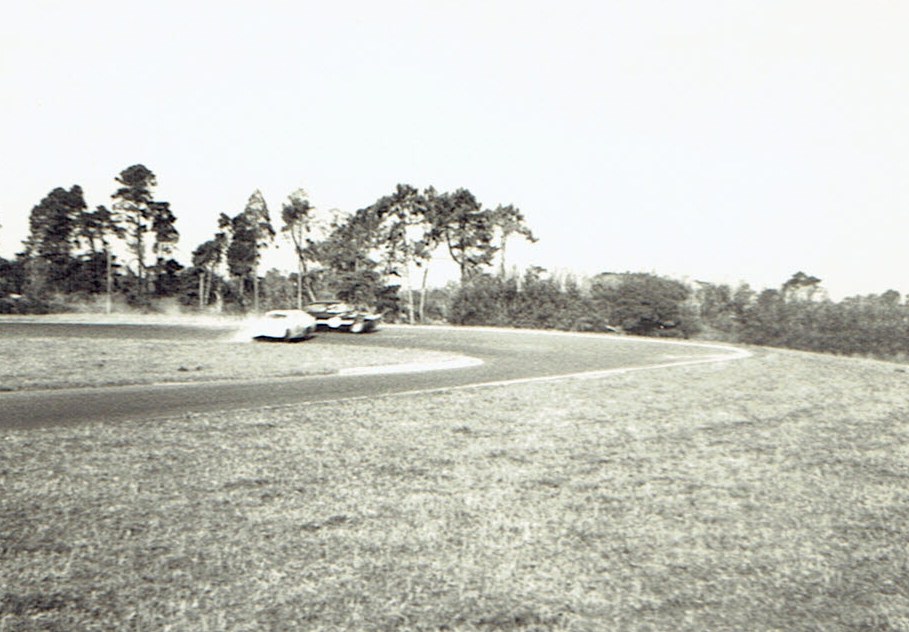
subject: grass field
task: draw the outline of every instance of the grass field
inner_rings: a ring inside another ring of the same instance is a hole
[[[376,348],[336,345],[329,347],[299,342],[294,344],[238,341],[227,331],[222,340],[161,340],[105,339],[101,349],[96,339],[47,337],[0,338],[0,390],[13,390],[216,380],[298,376],[328,374],[353,366],[362,367],[420,362],[435,362],[451,359],[450,355],[425,350]]]
[[[607,379],[502,387],[283,408],[256,413],[207,415],[115,426],[102,424],[5,433],[0,444],[2,595],[0,629],[348,630],[908,630],[909,611],[909,375],[901,365],[782,351],[760,351],[747,360],[618,375]]]

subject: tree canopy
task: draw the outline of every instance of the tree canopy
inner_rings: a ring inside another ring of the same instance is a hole
[[[52,290],[63,291],[68,289],[67,283],[71,267],[71,255],[78,239],[78,230],[82,214],[87,208],[81,187],[75,184],[69,190],[59,187],[55,188],[32,209],[29,219],[30,233],[25,243],[26,253],[32,258],[28,276],[30,284],[37,291]]]
[[[169,203],[154,200],[153,190],[157,183],[155,174],[142,164],[135,164],[121,171],[115,180],[121,185],[112,196],[113,200],[114,222],[123,229],[129,251],[133,255],[137,268],[137,293],[142,298],[148,291],[148,267],[146,263],[149,246],[147,237],[149,232],[153,233],[152,252],[158,258],[170,253],[180,237],[175,227],[176,218],[170,208]]]

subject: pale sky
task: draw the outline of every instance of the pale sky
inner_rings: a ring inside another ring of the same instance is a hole
[[[56,1],[7,2],[0,32],[0,255],[10,257],[22,247],[30,209],[56,186],[82,185],[89,207],[109,203],[119,171],[140,162],[158,175],[157,199],[170,201],[181,235],[179,259],[187,264],[194,248],[213,234],[219,212],[240,213],[253,190],[261,188],[277,225],[285,196],[303,187],[319,210],[366,207],[400,183],[446,190],[467,187],[488,207],[509,203],[520,207],[540,241],[532,246],[509,243],[509,263],[587,274],[605,271],[648,271],[683,278],[777,287],[798,270],[820,277],[833,298],[909,287],[909,2],[823,0],[607,1],[462,0],[310,2]],[[271,260],[290,262],[287,244]],[[435,265],[435,280],[444,280],[447,266]]]

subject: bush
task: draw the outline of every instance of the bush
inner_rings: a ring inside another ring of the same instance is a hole
[[[0,298],[0,314],[18,315],[21,314],[48,314],[51,310],[50,305],[47,301],[40,299],[36,299],[15,295]]]
[[[701,331],[698,319],[693,307],[687,304],[691,290],[681,282],[647,273],[626,273],[622,274],[602,274],[594,279],[591,289],[593,302],[606,317],[610,325],[618,327],[629,333],[646,336],[689,337]]]
[[[522,278],[480,275],[461,285],[453,294],[448,312],[450,322],[463,325],[482,325],[578,331],[607,331],[611,329],[593,301],[581,291],[577,283],[569,277],[560,283],[557,279],[545,276],[545,269],[533,267],[526,271]]]
[[[828,301],[818,302],[796,298],[787,298],[778,290],[765,290],[745,314],[740,340],[748,343],[846,355],[867,355],[886,358],[901,358],[909,354],[909,306],[900,304],[887,295],[849,298],[839,303]]]

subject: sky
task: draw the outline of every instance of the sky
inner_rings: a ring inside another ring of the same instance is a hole
[[[195,246],[213,235],[219,213],[237,214],[257,188],[264,194],[276,223],[288,194],[303,187],[320,212],[364,208],[402,183],[444,191],[467,187],[487,207],[514,203],[540,241],[508,243],[508,263],[582,275],[640,270],[684,279],[778,287],[798,270],[819,277],[833,298],[909,288],[909,2],[874,0],[554,1],[518,0],[173,2],[35,0],[7,5],[0,34],[0,256],[12,257],[27,234],[29,210],[55,187],[82,186],[89,208],[110,203],[118,172],[141,162],[157,175],[156,199],[170,201],[181,236],[178,258],[186,264]],[[265,263],[292,270],[290,245],[280,239]],[[438,285],[456,274],[440,252],[430,278]]]

